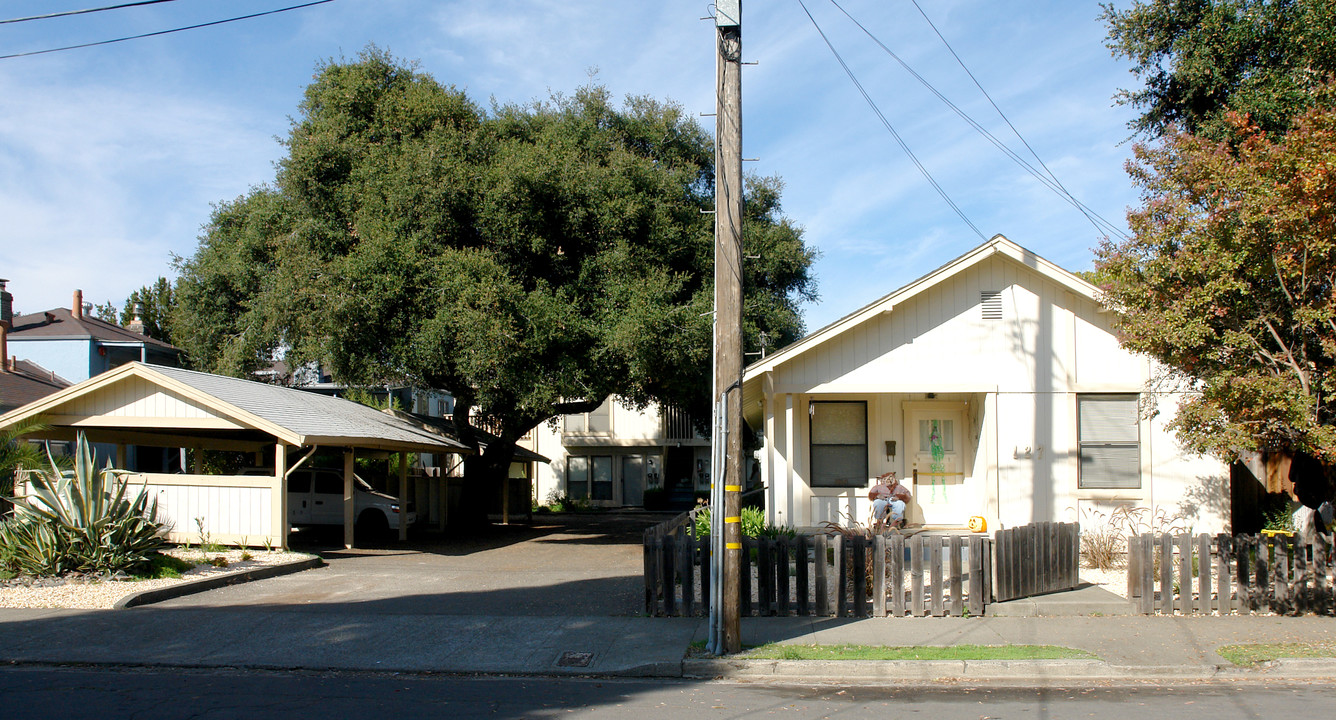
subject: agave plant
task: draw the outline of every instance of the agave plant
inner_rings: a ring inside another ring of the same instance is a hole
[[[12,570],[29,575],[56,575],[72,572],[99,573],[130,569],[148,562],[151,554],[166,546],[156,500],[150,500],[145,486],[132,499],[127,497],[128,484],[122,474],[109,467],[95,471],[93,454],[84,435],[80,432],[72,470],[64,470],[49,456],[51,469],[30,479],[27,496],[13,499],[15,511],[12,519],[0,525],[0,557]]]

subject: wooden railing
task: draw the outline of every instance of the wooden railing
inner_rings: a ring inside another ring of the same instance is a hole
[[[1280,614],[1318,613],[1331,615],[1336,611],[1336,585],[1333,581],[1333,535],[1318,535],[1311,544],[1286,535],[1159,535],[1145,534],[1129,538],[1128,565],[1128,596],[1142,614],[1246,614],[1265,611]]]
[[[898,535],[815,535],[744,538],[741,559],[741,612],[744,616],[805,615],[845,617],[904,616],[982,615],[991,593],[991,540],[983,536]],[[645,613],[671,616],[703,614],[710,589],[710,547],[708,538],[696,538],[689,530],[689,523],[674,520],[645,532]]]

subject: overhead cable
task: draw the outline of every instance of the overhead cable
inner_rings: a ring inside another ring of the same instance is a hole
[[[71,16],[119,9],[157,4],[177,1],[175,0],[139,0],[141,1],[102,7],[59,12],[49,14],[0,20],[0,24],[6,24]]]
[[[869,106],[908,157],[943,199],[961,219],[967,225],[983,240],[988,239],[979,228],[968,218],[960,207],[955,203],[911,150],[873,100],[812,15],[803,0],[798,0],[800,5],[825,43]]]
[[[907,72],[972,128],[1038,181],[1077,209],[1093,224],[1097,232],[1107,232],[1126,238],[1127,234],[1082,203],[1069,192],[1044,165],[1047,174],[1042,173],[966,113],[936,88],[846,10],[835,0],[829,1]],[[1008,124],[1043,167],[1042,162],[1011,123],[1003,116]],[[976,79],[975,84],[983,91]],[[1001,111],[994,103],[1000,115]]]
[[[1101,230],[1100,224],[1095,220],[1096,216],[1107,225],[1113,226],[1077,200],[1066,188],[1025,139],[973,74],[916,0],[910,0],[921,15],[967,75],[998,114],[1057,186],[1058,190],[1081,211],[1097,230]],[[1114,231],[1126,238],[1115,226]]]
[[[278,9],[183,27],[101,41],[43,50],[5,55],[0,55],[0,60],[37,55],[117,43],[132,40],[158,36],[189,30],[198,29],[290,11],[327,3],[334,0],[313,0],[315,1]]]

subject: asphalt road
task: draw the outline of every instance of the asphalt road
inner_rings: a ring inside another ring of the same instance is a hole
[[[643,560],[641,540],[645,528],[670,517],[672,513],[606,513],[535,515],[533,525],[494,526],[467,537],[428,537],[411,539],[408,543],[386,542],[370,548],[342,549],[339,533],[300,532],[293,540],[294,549],[318,553],[328,562],[327,567],[282,577],[233,586],[161,603],[164,608],[234,607],[401,615],[408,614],[521,616],[625,616],[643,612]]]
[[[1336,690],[1329,686],[1263,687],[1259,686],[1101,687],[1064,690],[1007,690],[955,687],[912,689],[759,685],[711,682],[472,677],[366,674],[157,670],[98,670],[38,667],[0,668],[0,716],[14,720],[45,718],[79,719],[236,718],[267,720],[403,717],[486,718],[568,718],[598,720],[635,718],[729,719],[762,717],[868,719],[923,717],[938,720],[986,720],[1084,717],[1099,720],[1202,718],[1225,720],[1265,717],[1324,717],[1336,701]]]

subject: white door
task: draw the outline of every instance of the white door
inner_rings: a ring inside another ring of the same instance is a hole
[[[917,480],[911,489],[914,494],[913,502],[922,516],[917,518],[912,512],[910,518],[926,524],[964,526],[976,504],[966,493],[963,456],[964,444],[961,409],[955,403],[944,403],[936,407],[926,404],[910,409],[907,426],[911,470],[917,471]]]

